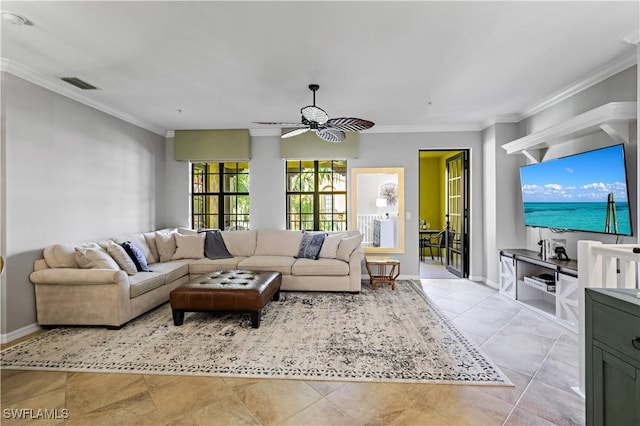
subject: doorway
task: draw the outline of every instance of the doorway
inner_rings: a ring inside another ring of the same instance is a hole
[[[419,156],[419,246],[420,278],[467,278],[469,274],[469,252],[468,248],[469,234],[469,153],[467,149],[457,150],[420,150]]]

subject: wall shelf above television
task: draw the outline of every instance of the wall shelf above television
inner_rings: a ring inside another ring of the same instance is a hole
[[[521,153],[525,155],[533,162],[539,161],[529,150],[548,148],[601,130],[605,132],[615,141],[619,143],[629,143],[629,123],[637,118],[637,102],[611,102],[544,129],[502,145],[508,154]]]

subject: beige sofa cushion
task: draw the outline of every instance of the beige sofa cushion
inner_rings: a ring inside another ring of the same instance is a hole
[[[340,242],[337,253],[337,258],[346,262],[349,262],[350,257],[352,253],[355,249],[359,247],[363,239],[363,235],[361,234],[355,235],[357,236],[343,238]]]
[[[134,298],[139,296],[165,284],[165,274],[154,272],[139,272],[134,276],[129,277],[130,287],[130,298]]]
[[[336,276],[344,276],[349,274],[349,264],[341,260],[335,259],[320,259],[316,260],[303,258],[298,258],[292,266],[291,274],[301,276],[329,276],[327,275]]]
[[[170,283],[184,276],[189,275],[189,265],[192,260],[190,259],[184,259],[182,260],[175,260],[167,262],[154,264],[151,268],[153,272],[160,273],[165,275],[165,283]]]
[[[235,257],[246,257],[254,255],[256,247],[257,231],[253,230],[247,230],[243,231],[220,231],[226,246],[231,255]]]
[[[175,235],[178,232],[168,232],[156,231],[155,236],[156,246],[158,251],[159,257],[160,262],[166,262],[170,261],[176,250],[176,246]]]
[[[303,236],[302,231],[286,230],[260,230],[258,231],[255,255],[262,256],[287,256],[294,257],[298,255]]]
[[[190,275],[200,275],[218,270],[231,270],[238,269],[238,264],[242,261],[246,259],[246,257],[232,257],[234,258],[212,259],[205,258],[190,262],[189,271]]]
[[[120,270],[118,265],[105,250],[93,248],[85,248],[75,247],[75,257],[76,261],[82,269],[101,269]]]
[[[296,260],[295,258],[286,256],[261,256],[255,255],[239,262],[238,269],[265,271],[273,271],[282,273],[284,275],[290,275],[292,266]]]
[[[189,235],[173,234],[176,242],[176,251],[172,257],[172,260],[183,259],[200,259],[204,257],[204,245],[206,233],[202,233]]]
[[[88,243],[76,243],[58,244],[50,246],[44,249],[43,254],[44,254],[44,258],[49,267],[54,268],[79,268],[79,265],[76,260],[75,255],[75,251],[76,247],[83,248],[90,248],[99,249],[100,245],[90,242]]]

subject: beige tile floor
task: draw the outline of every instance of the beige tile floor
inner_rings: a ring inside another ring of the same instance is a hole
[[[6,425],[16,424],[53,425],[207,425],[211,424],[318,425],[563,425],[584,424],[584,400],[570,389],[577,384],[577,336],[543,317],[539,316],[482,284],[456,279],[422,279],[422,284],[425,291],[457,325],[465,333],[499,366],[516,386],[510,387],[307,381],[128,374],[46,372],[1,370],[1,424]],[[68,419],[18,421],[6,418],[7,409],[57,409],[58,418],[68,413]],[[391,291],[387,285],[377,291]]]

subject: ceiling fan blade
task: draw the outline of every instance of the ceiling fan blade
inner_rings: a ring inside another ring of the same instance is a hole
[[[281,136],[281,138],[287,138],[299,135],[311,130],[307,127],[304,128],[296,129],[286,133]]]
[[[332,118],[326,122],[326,126],[330,128],[347,131],[359,131],[363,130],[368,129],[374,126],[374,123],[370,121],[358,118],[344,117],[339,118]]]
[[[321,125],[326,123],[328,119],[328,114],[322,109],[313,105],[302,107],[301,111],[303,118],[310,122],[314,122]]]
[[[306,126],[302,123],[294,122],[253,122],[253,124],[270,125],[275,125],[289,127],[299,127]]]
[[[317,136],[329,142],[333,142],[335,143],[345,141],[346,135],[344,131],[332,128],[323,128],[317,131]]]

